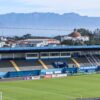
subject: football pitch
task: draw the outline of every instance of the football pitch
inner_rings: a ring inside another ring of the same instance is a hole
[[[0,92],[2,92],[3,96],[3,100],[75,100],[77,98],[96,97],[100,97],[100,75],[98,74],[94,74],[96,75],[87,75],[77,76],[73,76],[65,78],[53,79],[46,79],[38,80],[20,81],[4,82],[0,82]]]

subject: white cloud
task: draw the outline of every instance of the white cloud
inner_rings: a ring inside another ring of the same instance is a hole
[[[87,15],[94,16],[92,15],[99,16],[100,16],[99,12],[100,10],[100,0],[0,0],[0,10],[1,8],[0,12],[55,12],[60,13],[75,12],[79,13],[83,15]]]

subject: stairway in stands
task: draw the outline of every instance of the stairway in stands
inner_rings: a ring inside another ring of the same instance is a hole
[[[19,67],[18,66],[15,61],[11,60],[10,61],[11,63],[16,70],[16,71],[20,71]]]
[[[72,60],[76,65],[79,69],[80,67],[80,65],[76,59],[72,58]]]
[[[100,56],[98,55],[94,55],[94,57],[98,63],[99,67],[100,65]]]
[[[43,67],[44,69],[48,69],[48,67],[42,60],[38,60]]]
[[[92,67],[93,66],[98,66],[100,63],[100,61],[99,63],[97,59],[94,55],[90,54],[92,55],[85,55],[86,59],[88,60]]]

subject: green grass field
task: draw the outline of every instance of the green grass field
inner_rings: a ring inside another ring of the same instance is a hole
[[[28,81],[22,81],[6,82],[1,82],[0,85],[0,91],[3,92],[3,100],[75,100],[76,98],[87,97],[100,97],[100,75],[85,75],[81,76],[76,76],[64,78],[56,79],[48,79]]]

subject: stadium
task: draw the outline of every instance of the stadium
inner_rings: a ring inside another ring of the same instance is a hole
[[[100,100],[100,0],[0,0],[0,100]]]
[[[100,47],[99,45],[97,46],[58,46],[50,47],[52,46],[42,47],[23,47],[17,48],[19,47],[13,48],[0,48],[0,82],[1,80],[0,86],[0,90],[3,94],[3,96],[4,100],[40,100],[43,96],[43,100],[70,100],[74,100],[80,98],[79,100],[83,100],[82,98],[89,98],[100,97],[99,94],[99,88],[100,90],[99,84],[100,80],[99,79],[100,75],[98,74],[100,70]],[[21,81],[16,81],[19,80]]]
[[[99,60],[100,62],[99,52],[100,46],[62,46],[57,46],[55,47],[35,47],[17,48],[0,48],[0,71],[3,72],[17,72],[25,71],[27,77],[33,75],[32,72],[28,72],[30,71],[34,71],[34,73],[36,69],[38,73],[39,74],[46,74],[47,70],[48,71],[52,73],[54,68],[55,72],[56,70],[57,68],[57,71],[61,73],[63,68],[65,73],[67,70],[69,74],[70,72],[77,73],[78,70],[81,71],[83,70],[84,72],[87,71],[95,71],[97,68],[99,71]],[[17,73],[13,75],[13,73],[11,77],[19,77],[20,76],[16,76],[17,74]],[[43,71],[45,68],[45,73],[42,73],[42,69]],[[2,73],[1,72],[1,77],[2,75]],[[59,71],[58,70],[59,68]],[[75,72],[74,71],[75,69]]]

